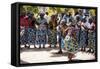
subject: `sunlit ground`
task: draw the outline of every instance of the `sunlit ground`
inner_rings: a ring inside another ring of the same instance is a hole
[[[48,48],[48,46],[47,44],[45,49],[42,49],[44,48],[38,49],[38,45],[37,44],[37,49],[33,48],[35,47],[31,45],[31,48],[29,49],[23,47],[25,46],[21,46],[22,50],[21,48],[21,52],[20,57],[22,65],[24,63],[36,63],[49,62],[55,62],[64,61],[68,61],[67,51],[65,50],[63,50],[63,54],[54,54],[59,51],[59,48]],[[95,59],[95,56],[93,54],[89,53],[82,52],[78,52],[74,55],[76,56],[72,59],[75,60],[90,60]]]

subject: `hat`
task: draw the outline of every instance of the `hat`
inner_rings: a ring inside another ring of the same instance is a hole
[[[41,11],[40,10],[40,15],[45,15],[45,12]]]

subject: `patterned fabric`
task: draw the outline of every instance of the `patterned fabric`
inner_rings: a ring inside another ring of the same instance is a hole
[[[76,40],[78,44],[78,48],[80,48],[79,43],[80,45],[80,29],[76,31]]]
[[[22,30],[19,32],[24,34],[20,34],[20,41],[21,45],[24,45],[28,43],[28,28],[22,28],[24,29],[20,29]]]
[[[41,19],[42,18],[38,18],[37,21],[39,25],[39,27],[36,33],[36,43],[40,45],[42,44],[45,45],[47,40],[46,36],[47,38],[47,26],[46,28],[47,20],[45,18]]]
[[[48,35],[48,43],[55,45],[57,44],[57,31],[55,30],[49,30]]]
[[[70,37],[71,36],[66,36],[65,39],[65,46],[67,47],[67,51],[70,52],[74,52],[78,50],[78,47],[76,46],[78,46],[74,38]]]
[[[36,43],[39,44],[46,44],[46,40],[47,30],[37,30],[36,35]]]
[[[28,44],[31,44],[29,45],[34,44],[35,44],[36,34],[36,30],[31,28],[28,28]]]
[[[74,27],[68,27],[67,36],[66,34],[65,41],[65,46],[67,47],[67,51],[70,52],[74,52],[78,50],[78,44],[76,40],[76,32]]]
[[[87,31],[81,29],[80,34],[80,45],[79,43],[80,48],[85,47],[87,46],[87,42],[88,36],[87,35]]]
[[[21,33],[22,31],[23,33],[20,37],[20,43],[23,45],[27,44],[32,45],[30,44],[35,44],[35,37],[36,37],[35,33],[36,33],[35,29],[29,28],[25,28],[21,29]]]
[[[88,47],[91,49],[95,50],[95,32],[89,32],[88,35]]]
[[[39,24],[43,24],[47,23],[47,21],[44,17],[43,19],[39,18],[38,17],[37,21]]]

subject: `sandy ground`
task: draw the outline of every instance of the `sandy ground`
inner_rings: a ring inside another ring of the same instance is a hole
[[[37,63],[50,62],[55,62],[64,61],[68,61],[68,57],[67,54],[68,54],[66,50],[63,50],[63,54],[55,54],[60,50],[57,48],[47,48],[43,49],[43,48],[40,49],[36,48],[38,49],[34,48],[33,47],[32,45],[30,49],[22,48],[21,50],[20,57],[22,65],[24,63]],[[76,56],[72,59],[75,60],[90,60],[95,59],[95,56],[93,54],[89,53],[82,52],[78,52],[74,55]],[[23,47],[22,45],[21,47]]]

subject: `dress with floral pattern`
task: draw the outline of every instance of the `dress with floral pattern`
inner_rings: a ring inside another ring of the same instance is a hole
[[[55,30],[49,30],[48,37],[48,43],[50,43],[52,45],[56,45],[57,43],[57,31]]]
[[[67,48],[68,53],[69,52],[74,52],[72,53],[77,52],[78,48],[78,46],[77,42],[75,38],[76,35],[74,35],[75,31],[74,32],[75,29],[74,28],[70,28],[70,32],[71,34],[69,36],[67,32],[67,34],[64,40],[65,40],[65,45]]]
[[[84,29],[81,28],[80,31],[80,40],[79,38],[80,41],[79,46],[80,48],[84,48],[88,46],[87,45],[88,41],[87,42],[88,38],[88,32]]]
[[[23,45],[28,44],[28,28],[23,27],[25,28],[20,29],[20,44]]]
[[[95,35],[95,31],[90,31],[92,32],[88,32],[88,46],[89,48],[94,50],[95,52],[95,43],[96,39],[95,41],[96,36]]]
[[[28,28],[28,44],[30,45],[35,44],[36,36],[36,30],[32,28]]]

